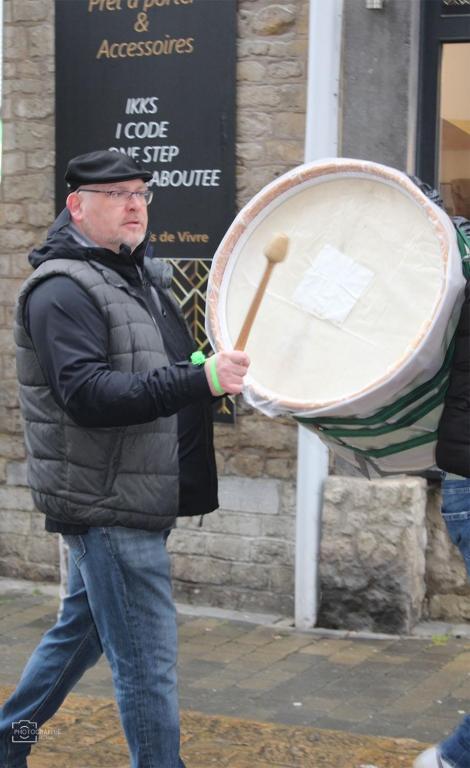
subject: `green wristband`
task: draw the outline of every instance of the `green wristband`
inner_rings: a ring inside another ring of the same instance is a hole
[[[205,355],[201,350],[197,350],[191,354],[190,359],[191,363],[196,366],[200,366],[203,365],[206,359]]]
[[[209,368],[210,372],[211,380],[213,388],[218,395],[224,395],[225,393],[220,384],[217,373],[216,366],[216,357],[212,356],[210,359],[210,364]]]

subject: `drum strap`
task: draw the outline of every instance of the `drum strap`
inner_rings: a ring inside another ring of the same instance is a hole
[[[371,449],[362,449],[355,447],[348,446],[346,443],[343,443],[344,447],[348,447],[355,452],[367,457],[380,458],[388,456],[411,449],[430,442],[434,442],[437,438],[437,430],[416,437],[414,438],[405,440],[383,448]]]
[[[470,279],[470,239],[463,230],[463,229],[456,225],[457,239],[460,253],[462,261],[462,267],[464,275],[466,279]]]

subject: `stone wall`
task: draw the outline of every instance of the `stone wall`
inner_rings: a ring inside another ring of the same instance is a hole
[[[172,552],[176,595],[187,602],[211,604],[226,608],[272,612],[292,615],[294,595],[295,484],[297,427],[291,422],[280,420],[271,422],[242,406],[235,426],[217,426],[216,431],[217,460],[220,472],[220,509],[204,518],[202,528],[196,519],[180,520],[168,543]]]
[[[426,599],[424,609],[427,616],[431,619],[454,620],[470,620],[470,587],[464,563],[459,551],[451,542],[442,520],[440,512],[440,492],[437,484],[433,484],[429,487],[427,518],[428,542],[426,569]]]
[[[326,627],[407,633],[421,617],[425,592],[425,553],[427,541],[425,521],[427,498],[425,479],[398,477],[370,481],[336,476],[329,477],[325,485],[320,559],[321,593],[319,624]]]
[[[238,202],[240,208],[263,186],[294,166],[304,161],[304,150],[308,40],[308,0],[297,0],[292,3],[275,4],[266,0],[240,0],[239,5],[239,29],[237,87],[237,108],[238,112],[237,141],[238,166],[237,171]]]
[[[455,621],[470,620],[470,587],[464,562],[458,549],[451,543],[440,513],[441,498],[439,481],[400,477],[369,481],[361,478],[336,475],[328,477],[324,496],[320,566],[321,596],[319,622],[321,626],[378,631],[407,632],[420,619]]]
[[[5,36],[4,40],[3,123],[3,176],[0,188],[0,430],[0,574],[31,579],[56,579],[58,575],[58,550],[56,538],[45,533],[43,516],[34,511],[29,491],[26,486],[22,432],[17,399],[12,329],[13,321],[12,312],[15,296],[22,280],[31,272],[25,256],[32,245],[41,241],[54,214],[53,193],[54,153],[54,108],[53,3],[48,0],[4,0]]]

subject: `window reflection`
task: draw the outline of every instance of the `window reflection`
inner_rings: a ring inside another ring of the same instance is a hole
[[[440,93],[440,188],[446,209],[452,215],[460,215],[470,219],[470,47],[470,43],[448,43],[443,45]]]

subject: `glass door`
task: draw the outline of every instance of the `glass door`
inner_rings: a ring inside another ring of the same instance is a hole
[[[418,126],[416,148],[416,173],[424,181],[435,187],[441,186],[441,191],[449,212],[468,216],[468,185],[470,166],[470,0],[421,0],[420,59],[420,70],[418,88]]]
[[[470,42],[466,43],[444,43],[442,47],[440,82],[439,179],[441,195],[449,214],[463,216],[470,219]]]

